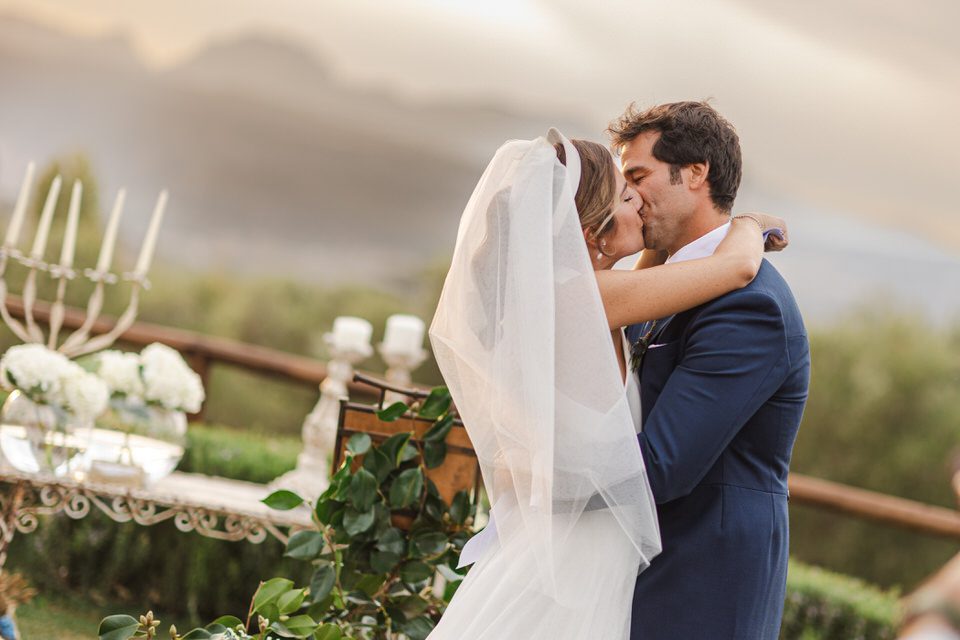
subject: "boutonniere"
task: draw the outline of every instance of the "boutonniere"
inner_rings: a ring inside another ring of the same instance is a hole
[[[639,372],[640,366],[653,338],[658,322],[656,319],[652,323],[648,331],[631,345],[631,353],[630,368],[635,373]]]

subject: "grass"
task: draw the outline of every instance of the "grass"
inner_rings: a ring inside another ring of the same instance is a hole
[[[16,619],[21,639],[26,640],[97,640],[99,623],[105,616],[122,613],[137,617],[146,611],[137,611],[125,606],[105,604],[97,598],[83,598],[78,595],[57,594],[50,596],[39,596],[29,603],[21,606],[16,611]],[[171,623],[176,624],[183,634],[189,626],[162,615],[156,616],[161,620],[158,637],[165,638]]]
[[[99,620],[103,617],[102,610],[93,603],[74,597],[38,597],[29,603],[19,607],[16,612],[16,618],[21,637],[27,640],[54,638],[58,640],[96,640]]]

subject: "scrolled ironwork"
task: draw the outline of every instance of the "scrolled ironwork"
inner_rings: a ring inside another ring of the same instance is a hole
[[[5,560],[6,550],[15,533],[31,533],[38,528],[42,517],[62,513],[73,519],[83,519],[95,510],[104,514],[114,522],[123,523],[132,521],[143,526],[151,526],[170,519],[178,530],[221,540],[261,543],[271,536],[285,544],[292,533],[310,526],[309,517],[297,518],[285,512],[256,511],[257,503],[243,508],[201,503],[200,498],[190,502],[147,490],[79,483],[61,479],[16,473],[0,473],[0,570]],[[209,482],[231,482],[221,479],[202,478]]]

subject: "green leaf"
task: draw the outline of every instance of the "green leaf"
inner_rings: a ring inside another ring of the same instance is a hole
[[[243,625],[243,622],[235,616],[226,615],[218,618],[211,623],[211,625],[221,625],[229,629],[236,629],[236,627]],[[209,631],[209,624],[208,629]]]
[[[423,440],[429,442],[440,442],[444,441],[452,428],[454,423],[454,417],[451,415],[447,415],[435,423],[423,436]]]
[[[347,446],[348,451],[358,456],[367,452],[371,445],[371,439],[369,435],[365,433],[354,433],[348,441]]]
[[[350,485],[352,484],[353,476],[349,474],[339,479],[337,483],[337,487],[332,497],[341,502],[346,502],[348,498]]]
[[[201,628],[195,628],[182,637],[182,640],[209,640],[213,637],[213,633],[205,629]]]
[[[303,638],[311,635],[318,626],[316,621],[306,615],[298,615],[290,618],[282,623],[286,629],[294,634],[294,637]]]
[[[346,597],[347,602],[352,604],[367,605],[374,604],[373,600],[364,592],[359,590],[355,590],[348,593]]]
[[[408,561],[400,568],[400,576],[403,581],[412,584],[416,584],[424,581],[432,577],[434,571],[430,564],[420,561]]]
[[[382,449],[374,448],[364,457],[363,464],[363,468],[374,474],[377,480],[378,484],[383,482],[389,474],[396,466]]]
[[[99,640],[125,640],[134,637],[140,625],[138,620],[128,615],[113,615],[102,619],[98,630]]]
[[[445,413],[451,404],[451,397],[448,388],[444,386],[438,386],[433,389],[425,400],[418,413],[423,418],[434,419],[438,418]]]
[[[418,533],[414,536],[413,541],[414,546],[424,555],[435,555],[440,553],[446,549],[448,538],[443,532],[435,531],[426,531]]]
[[[377,417],[382,421],[387,422],[393,422],[406,413],[409,409],[408,405],[402,402],[396,402],[384,409],[376,412]]]
[[[412,640],[425,640],[435,626],[432,620],[426,616],[420,616],[402,624],[401,630],[405,634]]]
[[[332,563],[325,562],[320,564],[313,574],[310,585],[310,595],[312,604],[320,602],[328,597],[335,583],[336,577],[336,573]]]
[[[423,486],[423,476],[420,468],[414,468],[403,471],[396,479],[391,487],[389,497],[391,506],[395,508],[403,508],[415,504],[419,499]]]
[[[223,634],[228,631],[227,627],[220,624],[214,623],[210,623],[203,629],[213,636],[219,634]]]
[[[318,531],[304,530],[295,533],[289,538],[284,556],[302,560],[307,560],[313,558],[321,552],[324,544],[324,539],[322,534]]]
[[[399,562],[402,555],[388,551],[383,551],[375,550],[370,555],[370,565],[373,570],[379,573],[384,574],[390,573]]]
[[[376,477],[368,470],[361,468],[354,475],[350,485],[349,496],[349,500],[352,505],[357,511],[362,512],[368,511],[372,506],[377,496],[378,483]]]
[[[372,598],[382,586],[386,579],[385,575],[364,574],[356,584],[356,588],[361,591],[362,591]]]
[[[257,610],[257,613],[266,619],[271,620],[278,620],[280,617],[280,612],[276,602],[270,602],[265,604]]]
[[[334,516],[338,511],[342,511],[343,507],[343,503],[335,500],[329,499],[331,500],[324,500],[318,503],[315,509],[316,516],[320,522],[326,525],[330,525],[334,521]]]
[[[356,510],[351,507],[347,507],[344,516],[343,525],[347,534],[351,536],[356,536],[369,530],[375,522],[375,512],[372,508],[362,512]]]
[[[414,618],[422,614],[427,610],[429,603],[423,598],[418,595],[410,595],[395,599],[396,603],[403,613],[406,619]]]
[[[300,609],[305,597],[305,589],[296,589],[283,594],[277,601],[277,605],[281,615],[288,615]]]
[[[450,505],[449,511],[452,522],[458,525],[464,525],[466,518],[470,515],[471,507],[469,497],[466,491],[461,490],[456,493]]]
[[[328,611],[333,603],[333,596],[328,596],[328,597],[318,602],[311,604],[307,609],[307,615],[309,615],[316,620],[321,620],[327,616]]]
[[[261,502],[274,509],[279,510],[289,510],[300,506],[305,501],[300,496],[293,492],[286,490],[279,490],[272,493],[261,501]]]
[[[447,446],[445,442],[441,441],[425,441],[423,458],[425,466],[429,469],[437,468],[443,464],[447,453]]]
[[[313,637],[317,640],[341,640],[342,636],[340,629],[336,625],[327,623],[328,624],[322,624],[315,632]]]
[[[406,542],[403,533],[398,529],[392,527],[384,532],[377,541],[375,546],[377,550],[394,553],[402,556],[406,551]]]
[[[277,600],[283,594],[289,591],[293,588],[294,584],[291,580],[283,578],[273,578],[261,584],[254,596],[254,600],[253,605],[255,610],[259,610],[264,606]]]
[[[399,455],[398,464],[415,459],[419,455],[419,451],[413,443],[408,442],[401,450]]]
[[[410,439],[412,434],[409,432],[404,432],[392,436],[383,442],[379,448],[388,458],[394,467],[399,466],[400,462],[400,454]]]

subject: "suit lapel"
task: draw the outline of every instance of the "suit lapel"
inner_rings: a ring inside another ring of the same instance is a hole
[[[676,315],[671,315],[658,321],[651,339],[650,344],[657,344],[661,342],[661,337],[669,324],[675,319]]]

